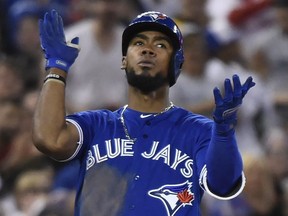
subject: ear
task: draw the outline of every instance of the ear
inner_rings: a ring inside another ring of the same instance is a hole
[[[125,57],[124,55],[122,58],[122,63],[121,68],[122,70],[126,69],[127,65],[126,55]]]

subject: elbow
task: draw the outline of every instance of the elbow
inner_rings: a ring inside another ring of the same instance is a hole
[[[50,136],[46,136],[38,132],[33,131],[32,135],[32,139],[33,143],[37,150],[51,158],[55,159],[56,160],[64,160],[62,159],[66,156],[64,152],[63,147],[57,143],[57,141],[50,138],[46,138]]]
[[[45,139],[45,135],[44,137],[41,133],[33,131],[32,136],[32,140],[34,145],[38,150],[44,154],[49,155],[50,155],[52,150],[50,149],[52,149],[51,145],[47,139]]]

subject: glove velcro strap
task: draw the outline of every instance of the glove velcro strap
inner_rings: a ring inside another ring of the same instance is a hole
[[[70,66],[71,65],[66,62],[60,59],[56,58],[49,58],[48,60],[47,58],[45,69],[47,70],[51,68],[57,68],[62,70],[66,72],[67,73],[70,67]]]
[[[240,107],[240,103],[239,105],[233,108],[231,108],[227,110],[224,111],[222,115],[223,118],[228,118],[228,117],[233,115],[233,114],[237,112]]]

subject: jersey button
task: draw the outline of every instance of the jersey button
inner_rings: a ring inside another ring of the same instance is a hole
[[[134,210],[135,209],[135,205],[131,204],[129,207],[130,210]]]
[[[147,134],[143,134],[143,138],[145,139],[149,137],[148,136]]]
[[[151,122],[150,121],[146,121],[146,125],[150,126],[151,124]]]
[[[135,181],[139,180],[140,176],[139,175],[135,175],[134,179]]]

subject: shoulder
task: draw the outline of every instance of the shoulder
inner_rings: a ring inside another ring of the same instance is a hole
[[[67,119],[70,119],[78,121],[91,121],[89,122],[96,121],[107,121],[119,118],[119,110],[113,111],[105,109],[102,109],[98,110],[91,110],[83,111],[72,114],[66,116]]]
[[[174,114],[177,119],[176,123],[185,125],[187,124],[200,126],[198,125],[205,125],[209,127],[212,126],[213,122],[210,118],[207,117],[200,114],[194,113],[190,111],[180,107],[176,107],[176,108],[174,112],[176,113]]]
[[[181,136],[180,140],[184,140],[190,142],[191,140],[195,140],[193,142],[199,143],[201,141],[205,141],[205,142],[210,139],[213,126],[213,120],[212,120],[205,116],[191,112],[182,108],[177,108],[173,111],[172,115],[174,119],[175,118],[173,126],[173,130],[180,138]]]
[[[68,115],[66,117],[66,121],[73,124],[78,130],[82,137],[94,137],[94,136],[96,132],[100,133],[104,133],[104,130],[109,131],[114,128],[118,124],[120,115],[118,111],[112,112],[114,111],[106,110],[89,110],[87,111],[79,112],[74,114]]]

